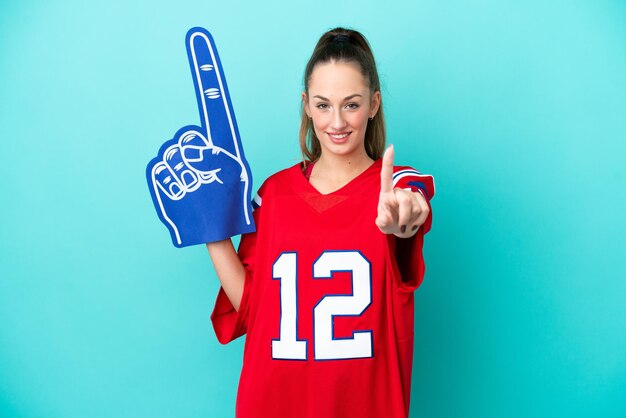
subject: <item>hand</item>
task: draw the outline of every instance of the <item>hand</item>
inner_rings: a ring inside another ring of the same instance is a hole
[[[179,247],[222,240],[235,235],[254,231],[254,224],[252,219],[250,194],[251,178],[249,167],[245,159],[234,114],[223,71],[212,36],[204,28],[193,28],[187,33],[186,40],[187,52],[195,87],[201,122],[201,126],[186,126],[180,129],[173,138],[162,145],[156,158],[152,159],[145,170],[154,205],[161,220],[168,227],[174,245]]]
[[[389,146],[385,152],[383,158],[381,172],[381,186],[378,207],[378,214],[375,223],[381,231],[386,234],[393,234],[401,238],[407,238],[413,236],[421,225],[426,221],[430,210],[428,204],[425,199],[420,193],[402,189],[393,189],[393,169],[394,151],[393,146]]]

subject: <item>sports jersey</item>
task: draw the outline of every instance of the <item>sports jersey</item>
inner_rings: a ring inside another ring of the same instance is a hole
[[[332,193],[322,195],[306,179],[299,164],[274,174],[261,187],[255,200],[256,233],[242,235],[238,253],[246,271],[240,310],[236,311],[221,288],[211,318],[219,341],[224,344],[246,333],[243,364],[237,397],[236,416],[242,418],[284,418],[408,417],[414,334],[413,292],[421,283],[424,273],[422,250],[423,238],[431,224],[431,215],[413,238],[403,239],[383,234],[375,224],[380,187],[381,158],[345,186]],[[408,167],[394,167],[394,186],[420,192],[429,200],[435,194],[433,178]]]

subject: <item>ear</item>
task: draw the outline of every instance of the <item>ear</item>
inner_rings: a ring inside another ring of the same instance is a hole
[[[309,118],[311,117],[311,115],[308,102],[308,97],[306,93],[307,92],[302,92],[302,100],[303,108]]]
[[[381,100],[381,96],[380,91],[375,91],[372,95],[371,101],[370,104],[371,111],[370,116],[372,117],[376,115],[380,106]]]

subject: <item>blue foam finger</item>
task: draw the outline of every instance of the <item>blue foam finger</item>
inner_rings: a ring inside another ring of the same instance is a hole
[[[177,182],[187,191],[194,191],[198,186],[198,180],[196,175],[185,164],[182,157],[180,148],[176,145],[168,147],[165,153],[164,163],[168,166],[169,170],[173,173]]]
[[[220,59],[213,39],[209,32],[202,28],[194,28],[187,33],[187,49],[190,66],[196,89],[196,95],[202,124],[208,134],[208,139],[210,143],[226,150],[232,154],[239,156],[241,147],[241,143],[234,113],[226,81]]]
[[[176,199],[177,195],[175,186],[177,186],[178,190],[182,190],[178,184],[173,174],[165,163],[159,161],[152,169],[152,175],[154,183],[153,186],[156,190],[157,185],[160,188],[162,193],[166,195],[170,199]]]
[[[173,244],[179,247],[217,241],[237,235],[255,231],[255,226],[252,217],[251,194],[252,178],[248,163],[245,158],[223,72],[212,36],[204,28],[193,28],[187,33],[186,40],[187,50],[195,87],[201,126],[186,126],[178,130],[173,138],[162,144],[156,157],[149,162],[146,169],[146,176],[150,192],[157,214],[169,231]]]

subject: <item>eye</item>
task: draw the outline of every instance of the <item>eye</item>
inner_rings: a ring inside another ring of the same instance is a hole
[[[348,109],[354,110],[359,108],[359,105],[356,103],[348,103],[345,107]]]
[[[328,105],[324,103],[319,103],[316,105],[316,109],[317,108],[321,110],[324,110],[328,108]]]

